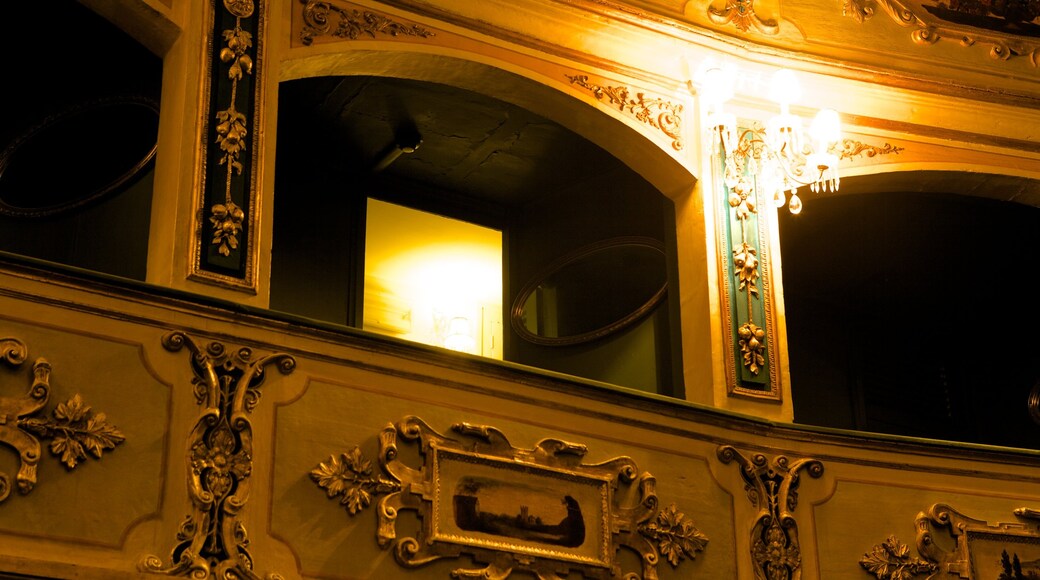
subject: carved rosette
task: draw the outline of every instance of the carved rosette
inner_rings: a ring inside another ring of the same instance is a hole
[[[682,121],[683,105],[658,98],[651,98],[640,92],[633,93],[629,87],[591,84],[587,75],[565,75],[571,83],[590,91],[597,100],[607,102],[622,111],[634,115],[637,120],[660,131],[672,140],[672,148],[678,151],[684,148],[682,136]]]
[[[311,45],[315,38],[327,35],[338,39],[356,40],[364,35],[374,39],[382,35],[391,37],[406,36],[428,38],[435,35],[432,31],[415,24],[409,25],[400,23],[384,15],[368,10],[350,9],[339,6],[331,2],[315,0],[300,0],[304,5],[302,9],[303,27],[300,34],[300,41],[305,45]]]
[[[253,437],[249,415],[258,403],[267,367],[274,364],[282,374],[292,373],[296,359],[285,353],[272,354],[254,359],[251,349],[243,348],[230,354],[220,342],[211,342],[204,348],[184,333],[176,331],[163,336],[162,342],[167,351],[176,352],[187,346],[192,355],[193,390],[197,403],[203,407],[189,439],[186,460],[188,471],[187,487],[193,510],[182,522],[170,563],[166,566],[157,556],[147,556],[140,564],[141,570],[167,575],[240,580],[261,578],[253,571],[253,562],[244,525],[238,519],[238,514],[246,506],[252,469]],[[281,577],[271,574],[268,579]]]
[[[731,22],[742,32],[748,32],[752,26],[761,33],[769,35],[776,35],[779,31],[779,23],[774,19],[763,19],[755,13],[754,0],[726,0],[724,8],[717,8],[714,2],[707,5],[707,15],[712,22],[723,26]]]
[[[749,499],[758,512],[751,530],[751,555],[757,580],[798,580],[801,575],[801,560],[797,523],[793,514],[797,506],[800,472],[804,471],[814,478],[822,477],[823,465],[818,459],[804,458],[792,461],[782,454],[770,460],[763,454],[755,454],[750,459],[730,445],[723,445],[716,450],[720,461],[725,464],[735,461],[741,466],[740,474],[745,483],[745,490]]]
[[[544,438],[532,449],[515,449],[496,427],[461,423],[453,424],[454,439],[441,435],[417,417],[407,417],[384,428],[379,437],[378,472],[357,447],[319,464],[310,474],[312,480],[353,517],[375,501],[377,518],[376,541],[380,547],[393,550],[397,563],[411,569],[442,558],[454,558],[467,553],[488,567],[475,569],[457,568],[450,574],[455,578],[503,579],[518,570],[531,572],[541,579],[552,580],[575,569],[594,579],[621,576],[617,553],[622,545],[641,555],[642,573],[625,574],[624,579],[657,578],[657,565],[662,556],[674,567],[705,549],[708,539],[674,504],[659,510],[655,478],[648,473],[639,474],[632,460],[624,456],[599,464],[581,463],[588,450],[584,445]],[[422,523],[417,537],[397,538],[396,522],[401,512],[416,511]],[[417,468],[409,467],[398,459],[398,441],[416,442],[424,462]],[[638,495],[637,502],[621,504],[619,488],[630,489]]]
[[[19,493],[28,494],[37,483],[37,467],[41,454],[41,439],[52,439],[48,446],[51,452],[70,471],[89,455],[100,459],[105,451],[113,449],[125,439],[124,435],[107,421],[105,413],[94,413],[83,401],[79,394],[52,409],[52,418],[36,416],[47,404],[49,398],[51,365],[42,357],[33,362],[28,392],[22,397],[0,397],[0,443],[11,447],[19,455],[19,469],[15,478]],[[18,338],[0,338],[0,361],[14,368],[20,367],[28,358],[28,347]],[[0,503],[7,499],[12,489],[9,476],[0,471]]]

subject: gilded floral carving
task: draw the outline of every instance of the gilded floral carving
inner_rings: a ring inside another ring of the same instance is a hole
[[[682,121],[683,105],[662,99],[649,97],[641,92],[633,93],[629,87],[591,84],[587,75],[565,75],[571,83],[590,91],[597,100],[605,100],[620,110],[634,115],[637,120],[660,131],[672,140],[673,149],[682,150],[684,146],[682,138]]]
[[[354,515],[370,505],[373,496],[400,491],[401,487],[399,482],[390,480],[380,474],[374,475],[371,462],[365,459],[359,447],[355,446],[350,452],[341,454],[339,458],[331,455],[328,462],[320,463],[316,469],[312,470],[310,476],[327,494],[330,499],[342,495],[340,502],[350,515]]]
[[[850,159],[854,157],[862,155],[871,158],[881,155],[893,154],[897,154],[904,150],[904,148],[886,143],[882,146],[874,146],[850,139],[843,139],[839,159]]]
[[[742,356],[743,363],[753,374],[757,374],[761,370],[765,363],[765,343],[764,345],[765,331],[751,322],[745,322],[738,330],[738,343]]]
[[[708,4],[707,15],[712,22],[722,25],[732,22],[741,32],[747,32],[752,26],[762,34],[774,35],[779,32],[779,23],[774,19],[763,19],[755,13],[754,0],[726,0],[724,8],[720,9],[716,7],[714,2]]]
[[[868,572],[874,575],[880,580],[909,580],[920,574],[933,574],[938,572],[938,565],[933,562],[926,561],[911,555],[909,547],[892,534],[884,543],[874,546],[860,561],[860,565]]]
[[[969,24],[965,24],[937,17],[929,13],[919,1],[911,0],[845,0],[843,4],[843,14],[852,18],[861,24],[873,17],[879,7],[901,26],[912,28],[911,38],[914,43],[921,45],[931,45],[944,39],[969,47],[977,45],[989,48],[989,56],[995,60],[1006,61],[1014,57],[1027,57],[1034,67],[1040,66],[1040,43],[1024,34],[990,32],[983,28],[971,25],[970,18],[981,16],[993,20],[993,16],[985,14],[991,9],[990,4],[966,5],[962,17],[967,16]],[[993,3],[991,7],[1004,6],[1006,10],[1011,3]],[[1028,6],[1030,2],[1021,2],[1020,6]],[[1002,18],[1009,22],[1006,12]]]
[[[698,530],[693,523],[682,513],[678,511],[674,503],[658,513],[656,519],[641,525],[639,530],[640,534],[651,540],[657,542],[657,548],[660,554],[664,556],[673,567],[677,567],[682,560],[686,558],[692,559],[706,547],[708,540],[707,536]]]
[[[622,568],[616,554],[623,545],[641,556],[642,573],[625,573],[624,578],[657,578],[657,565],[662,556],[673,568],[705,549],[709,539],[674,504],[659,510],[655,477],[638,471],[632,460],[623,456],[596,465],[581,462],[588,450],[586,446],[555,439],[543,439],[532,449],[515,449],[500,431],[492,426],[463,423],[452,424],[453,437],[445,437],[416,417],[406,417],[396,425],[388,424],[379,435],[378,470],[357,447],[323,462],[310,472],[311,479],[332,499],[337,499],[352,517],[374,503],[377,518],[376,541],[381,548],[392,548],[399,564],[412,569],[435,560],[469,554],[487,567],[453,569],[452,578],[506,579],[518,569],[548,580],[574,570],[592,577],[622,576]],[[421,522],[417,537],[398,538],[397,521],[403,511],[416,511]],[[416,468],[402,463],[398,453],[398,440],[417,442],[422,464]]]
[[[252,74],[253,60],[247,52],[252,46],[252,35],[241,28],[241,13],[252,13],[252,1],[238,2],[238,4],[248,4],[251,9],[234,11],[229,8],[236,16],[236,28],[223,31],[223,36],[226,46],[221,49],[219,57],[222,62],[229,64],[227,76],[232,82],[229,108],[216,112],[216,141],[222,153],[219,163],[227,168],[224,204],[214,204],[210,209],[210,221],[213,228],[212,244],[216,245],[220,254],[226,256],[239,247],[238,237],[246,214],[232,201],[232,175],[242,173],[243,167],[240,157],[246,148],[247,117],[236,109],[237,91],[238,84],[245,74]]]
[[[1036,557],[1040,550],[1040,510],[1024,507],[1012,510],[1019,521],[1004,523],[993,523],[969,517],[946,504],[938,503],[918,513],[915,519],[917,556],[911,554],[910,549],[893,535],[882,543],[874,546],[858,561],[865,571],[880,580],[909,580],[925,574],[927,579],[953,577],[971,580],[1008,580],[1032,578],[1040,572]],[[935,537],[938,532],[948,533],[949,537],[944,539]]]
[[[222,343],[212,342],[204,347],[182,332],[172,332],[162,337],[163,346],[172,353],[187,347],[192,354],[193,390],[196,400],[203,408],[192,432],[186,457],[188,475],[187,488],[194,509],[182,522],[169,565],[156,556],[146,556],[139,565],[142,570],[166,575],[243,580],[260,578],[253,570],[253,558],[249,551],[246,530],[237,515],[245,507],[252,471],[253,435],[249,415],[258,403],[266,367],[274,365],[284,374],[292,373],[296,361],[289,355],[281,353],[254,358],[251,349],[243,348],[230,354]],[[272,574],[268,578],[280,578]]]
[[[408,25],[397,22],[386,16],[367,10],[349,9],[340,7],[330,2],[314,0],[300,0],[304,5],[302,12],[304,24],[300,34],[300,40],[305,45],[311,45],[315,38],[327,35],[337,38],[355,40],[364,35],[375,38],[380,34],[392,37],[403,36],[412,36],[423,38],[435,36],[433,32],[419,25]],[[334,27],[331,21],[333,15],[337,21]]]
[[[751,530],[751,556],[755,566],[755,575],[757,580],[798,580],[801,575],[801,559],[797,523],[793,514],[797,506],[800,474],[803,470],[815,479],[823,475],[823,464],[819,460],[808,458],[792,460],[783,455],[776,456],[771,460],[763,454],[756,454],[748,458],[732,446],[724,445],[717,448],[717,455],[720,461],[725,464],[735,461],[739,464],[741,476],[745,483],[745,490],[749,499],[758,512]]]
[[[19,469],[16,475],[16,484],[20,493],[28,494],[37,484],[37,468],[41,453],[40,439],[51,439],[48,449],[70,471],[90,455],[100,460],[105,451],[113,449],[125,439],[123,433],[109,423],[105,414],[93,412],[79,394],[56,406],[51,412],[52,418],[36,416],[47,404],[50,393],[51,364],[39,357],[33,364],[29,389],[24,397],[0,397],[0,443],[11,447],[19,454]],[[0,360],[16,369],[28,359],[28,348],[20,339],[7,337],[0,339]],[[8,475],[0,471],[0,502],[6,500],[12,489]]]

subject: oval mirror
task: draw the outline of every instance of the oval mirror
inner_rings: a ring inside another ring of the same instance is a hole
[[[102,199],[116,192],[151,163],[156,151],[159,118],[157,105],[151,100],[139,97],[119,97],[83,103],[48,118],[15,140],[0,155],[0,213],[23,217],[38,217],[59,214]]]
[[[598,339],[635,323],[661,302],[667,290],[667,272],[665,254],[659,241],[641,237],[624,237],[607,240],[581,248],[552,263],[521,290],[511,309],[511,324],[515,332],[528,341],[544,345],[569,345]]]

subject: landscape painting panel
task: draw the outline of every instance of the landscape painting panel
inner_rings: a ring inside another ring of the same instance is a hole
[[[512,462],[439,450],[437,461],[438,492],[435,501],[435,540],[489,547],[512,552],[548,556],[558,559],[601,565],[609,563],[609,532],[605,524],[608,486],[605,480],[574,473],[559,472],[542,466]]]
[[[1040,580],[1040,538],[1028,536],[985,532],[969,532],[967,536],[974,580]]]

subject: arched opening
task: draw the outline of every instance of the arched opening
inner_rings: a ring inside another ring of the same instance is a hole
[[[138,280],[145,278],[154,160],[157,143],[162,60],[116,26],[76,1],[61,0],[46,7],[46,33],[32,24],[40,22],[39,7],[17,2],[0,4],[0,41],[6,54],[15,55],[5,63],[5,89],[0,98],[0,250]],[[43,35],[59,40],[64,48],[58,56],[46,58],[33,57]]]
[[[843,179],[841,195],[810,200],[801,216],[780,215],[784,291],[795,416],[800,423],[922,437],[1033,448],[1040,427],[1030,420],[1026,397],[1038,377],[1040,354],[1032,345],[1032,336],[1040,324],[1040,313],[1033,303],[1033,274],[1039,263],[1033,248],[1040,225],[1040,208],[1015,201],[1040,200],[1040,182],[1023,178],[959,172],[918,171]]]
[[[661,263],[670,289],[677,288],[674,203],[646,179],[602,147],[558,123],[531,110],[479,92],[444,83],[370,75],[335,75],[284,81],[280,87],[271,290],[271,309],[360,328],[365,327],[365,301],[375,299],[363,276],[371,199],[499,230],[502,240],[502,290],[499,319],[505,360],[652,392],[681,395],[677,292],[642,312],[627,325],[607,334],[565,344],[544,344],[521,337],[510,323],[510,307],[522,291],[550,265],[600,242],[625,238],[653,240],[661,249]],[[579,306],[595,310],[598,303],[627,290],[616,287],[594,289]],[[407,302],[391,298],[386,303],[411,317],[419,314]],[[600,114],[603,124],[618,122]],[[648,301],[631,300],[636,309]]]

